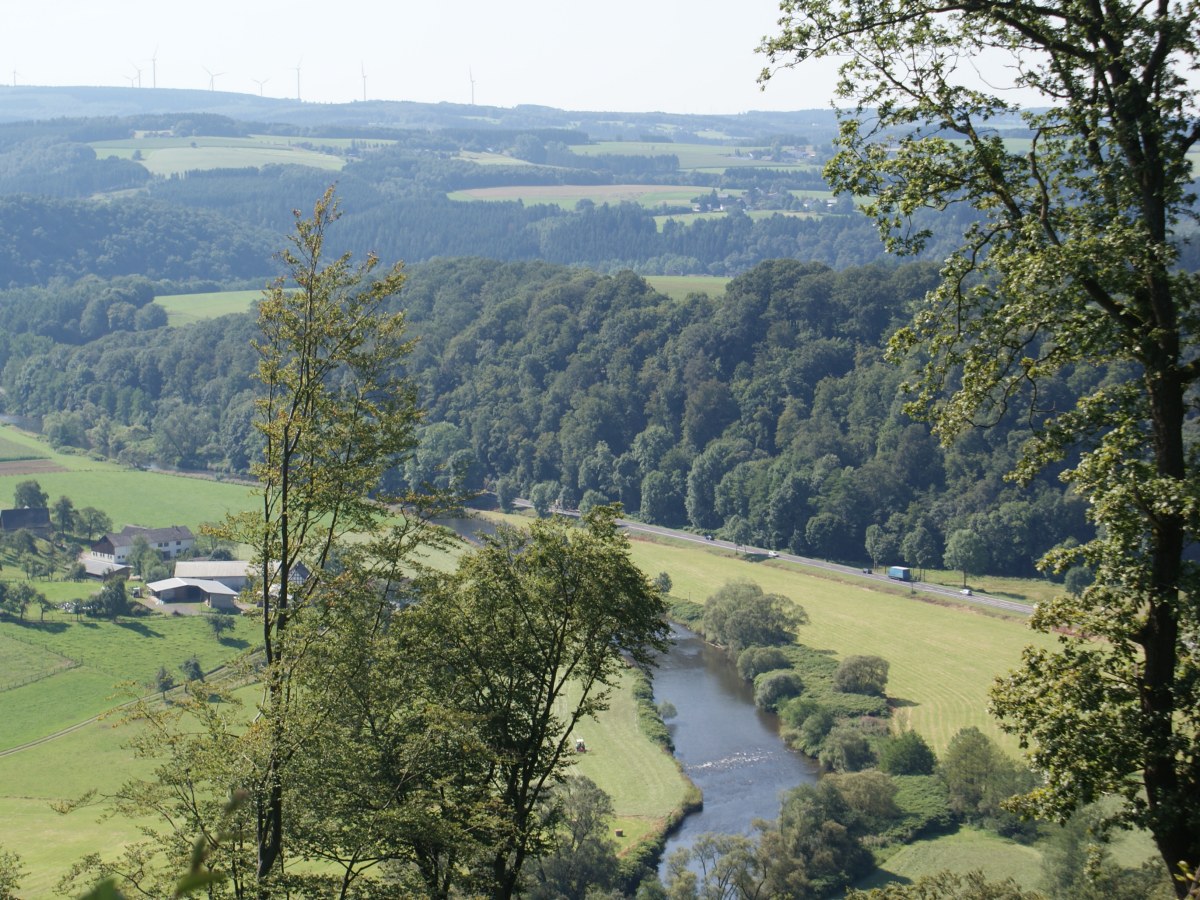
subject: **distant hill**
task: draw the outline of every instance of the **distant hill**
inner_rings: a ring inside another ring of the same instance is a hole
[[[404,101],[369,101],[338,104],[310,103],[222,91],[78,86],[70,87],[0,86],[0,123],[71,118],[119,117],[164,114],[217,114],[241,121],[282,123],[304,127],[457,129],[490,127],[498,129],[562,128],[585,131],[593,140],[627,139],[651,135],[656,139],[719,140],[740,139],[760,141],[778,135],[803,133],[816,142],[832,137],[837,127],[833,109],[801,110],[790,112],[753,111],[735,115],[690,115],[661,112],[570,111],[535,105],[521,105],[511,108],[449,103],[423,103]]]

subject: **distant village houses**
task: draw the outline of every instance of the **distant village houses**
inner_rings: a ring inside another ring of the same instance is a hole
[[[130,558],[136,538],[143,537],[150,548],[156,550],[167,560],[190,552],[195,542],[194,534],[185,526],[172,526],[152,529],[139,526],[125,526],[121,532],[106,534],[92,544],[91,548],[79,558],[88,577],[106,580],[113,578],[129,578],[131,574]]]

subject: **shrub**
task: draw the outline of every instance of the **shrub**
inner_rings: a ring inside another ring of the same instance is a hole
[[[825,737],[817,758],[827,770],[839,772],[857,772],[875,763],[875,757],[866,735],[854,724],[844,722],[834,726]]]
[[[834,675],[833,683],[836,690],[844,692],[880,696],[884,695],[888,677],[889,662],[881,657],[856,655],[847,657],[838,667]]]
[[[773,646],[791,643],[795,636],[795,628],[808,621],[803,609],[780,594],[764,594],[760,586],[750,581],[742,580],[727,583],[706,600],[703,621],[706,634],[710,640],[725,645],[734,654],[751,645]]]
[[[777,670],[766,673],[757,679],[755,687],[755,703],[759,708],[774,711],[780,703],[788,699],[798,696],[803,692],[804,686],[798,675],[788,670]]]
[[[912,731],[906,731],[887,740],[883,745],[880,752],[880,768],[885,772],[895,775],[933,775],[937,761],[934,752],[920,735]]]
[[[740,677],[747,681],[754,681],[758,675],[768,671],[792,668],[790,661],[784,651],[776,647],[751,646],[743,650],[737,659],[737,667]]]
[[[818,756],[826,738],[835,726],[836,720],[828,710],[820,708],[804,720],[799,729],[800,742],[799,747],[803,752],[811,756]]]

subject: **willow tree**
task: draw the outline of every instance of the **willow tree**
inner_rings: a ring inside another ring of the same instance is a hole
[[[976,213],[941,278],[891,344],[894,357],[921,358],[910,409],[928,413],[945,440],[1024,401],[1035,432],[1014,475],[1025,478],[1049,463],[1069,460],[1065,479],[1088,500],[1099,538],[1075,551],[1050,555],[1045,564],[1058,568],[1082,560],[1096,571],[1095,583],[1077,598],[1066,596],[1041,606],[1032,620],[1036,629],[1065,632],[1054,651],[1028,649],[1020,667],[994,687],[993,708],[1027,748],[1045,783],[1020,801],[1025,811],[1059,818],[1103,795],[1121,797],[1120,822],[1149,829],[1168,868],[1200,866],[1200,687],[1197,569],[1194,563],[1200,488],[1195,440],[1199,281],[1179,266],[1180,246],[1196,225],[1189,154],[1200,135],[1195,76],[1200,6],[1193,0],[1084,2],[1080,0],[784,0],[778,33],[761,44],[770,64],[761,77],[819,56],[842,59],[838,95],[847,106],[828,176],[835,190],[859,196],[892,251],[919,251],[929,235],[917,213],[967,205]],[[1040,390],[1051,377],[1089,366],[1111,373],[1068,408],[1051,408]]]

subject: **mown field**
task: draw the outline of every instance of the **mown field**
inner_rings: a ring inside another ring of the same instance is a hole
[[[249,312],[262,295],[262,290],[245,290],[158,296],[154,300],[167,311],[169,325],[179,326],[228,314]],[[705,293],[719,297],[729,280],[727,276],[646,276],[646,280],[658,290],[673,299],[682,300],[692,293]],[[5,455],[11,452],[18,454],[30,452],[21,445],[5,445],[3,435],[0,435],[0,461],[26,458],[20,455]]]
[[[654,574],[664,570],[672,577],[674,596],[701,602],[725,582],[739,578],[753,579],[766,591],[786,595],[806,610],[810,622],[799,630],[799,641],[842,657],[858,654],[883,656],[890,662],[888,694],[896,700],[896,717],[923,735],[939,753],[959,729],[974,725],[1016,754],[1016,740],[1000,731],[987,712],[987,693],[994,678],[1017,664],[1024,645],[1050,643],[1045,637],[1031,633],[1023,620],[988,615],[978,611],[929,602],[887,583],[857,584],[828,579],[793,564],[776,561],[753,562],[729,552],[700,551],[668,543],[633,540],[633,556],[644,571]]]

